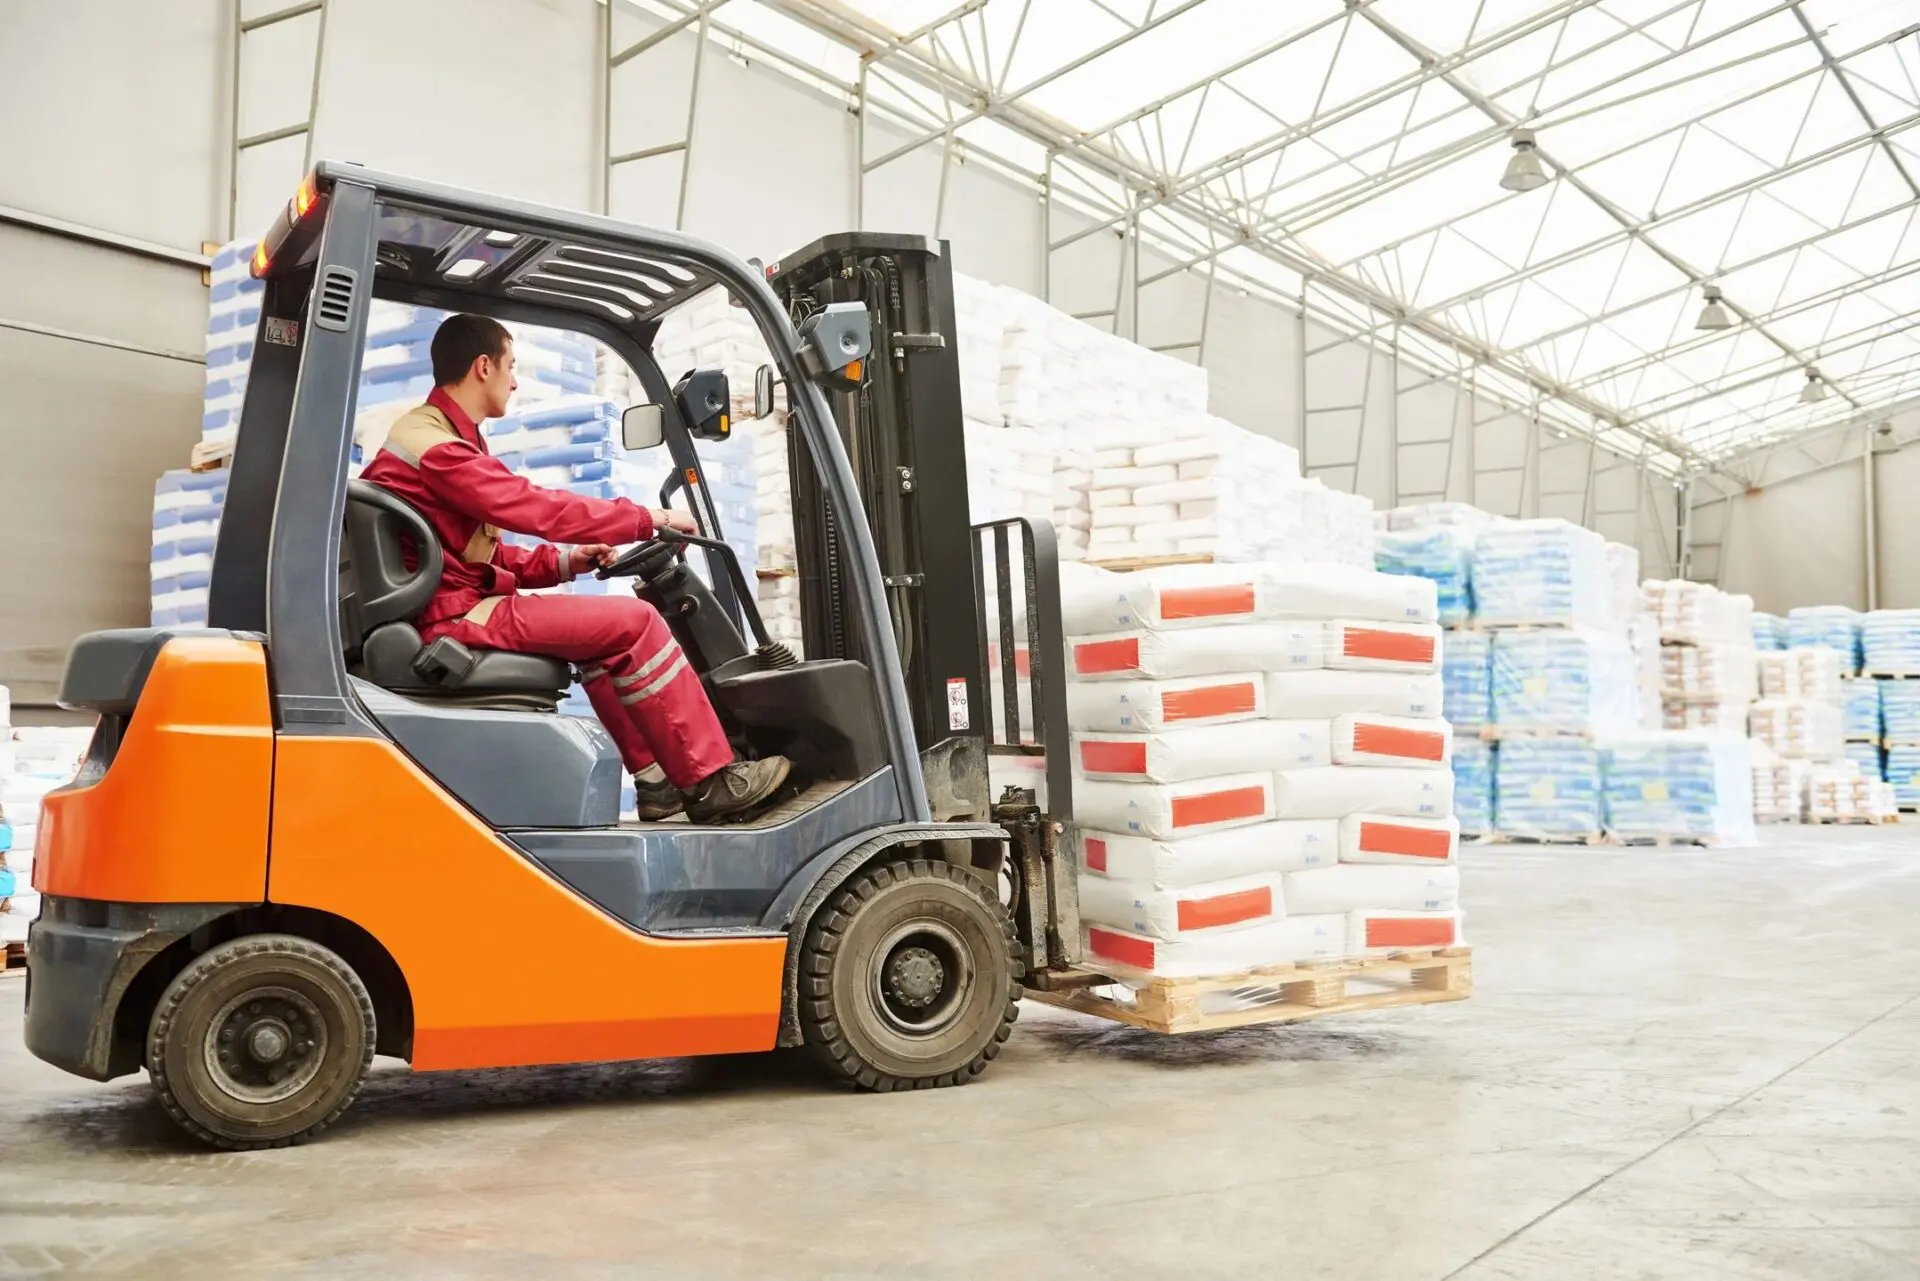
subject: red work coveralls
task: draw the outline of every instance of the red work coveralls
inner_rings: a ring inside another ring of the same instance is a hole
[[[549,655],[580,665],[583,685],[598,717],[614,738],[628,772],[637,773],[657,760],[672,784],[685,790],[731,761],[734,755],[696,674],[656,608],[632,596],[520,595],[515,589],[553,587],[571,577],[565,555],[553,542],[626,544],[653,536],[651,513],[624,498],[599,499],[536,486],[490,455],[475,421],[439,388],[422,405],[399,418],[361,477],[399,496],[420,511],[439,536],[445,562],[435,595],[415,621],[426,642],[446,635],[472,647]],[[502,529],[551,541],[530,551],[500,541]]]

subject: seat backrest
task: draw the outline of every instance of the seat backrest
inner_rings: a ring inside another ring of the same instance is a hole
[[[389,491],[366,481],[354,480],[348,483],[340,573],[342,638],[349,660],[357,657],[368,634],[384,624],[409,621],[424,608],[439,585],[443,562],[442,548],[432,526],[418,510]],[[415,556],[415,567],[409,570],[405,559],[410,546]]]

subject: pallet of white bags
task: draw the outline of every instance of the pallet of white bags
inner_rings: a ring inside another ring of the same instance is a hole
[[[1050,977],[1050,990],[1028,990],[1025,995],[1035,1001],[1170,1035],[1290,1022],[1339,1014],[1467,999],[1473,991],[1470,947],[1400,951],[1385,956],[1288,964],[1205,978],[1148,978],[1127,980],[1086,972]]]

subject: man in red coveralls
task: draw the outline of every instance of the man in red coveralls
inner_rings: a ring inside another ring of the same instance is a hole
[[[490,456],[478,423],[504,414],[515,388],[513,341],[504,326],[484,316],[452,315],[437,331],[429,348],[436,386],[424,404],[399,418],[363,477],[411,503],[432,524],[443,546],[441,585],[415,622],[426,642],[446,635],[472,647],[550,655],[579,665],[585,690],[635,780],[639,817],[658,821],[684,810],[692,821],[710,822],[740,815],[774,796],[790,772],[785,757],[737,762],[698,677],[656,608],[633,596],[520,595],[516,589],[552,587],[612,558],[611,545],[646,540],[663,526],[691,533],[696,528],[687,514],[537,487]],[[500,541],[502,529],[552,541],[528,551]],[[576,544],[564,552],[553,543]]]

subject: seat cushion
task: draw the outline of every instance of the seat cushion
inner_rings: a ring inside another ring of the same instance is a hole
[[[449,687],[465,692],[492,690],[535,693],[565,691],[572,683],[572,672],[568,663],[552,656],[475,648],[473,652],[477,661],[469,676]]]
[[[435,683],[426,679],[413,666],[424,648],[418,631],[409,623],[390,623],[377,628],[365,639],[361,665],[365,678],[384,688],[412,694],[482,694],[490,691],[557,695],[573,684],[570,664],[553,656],[474,648],[470,650],[476,662],[463,679]]]

